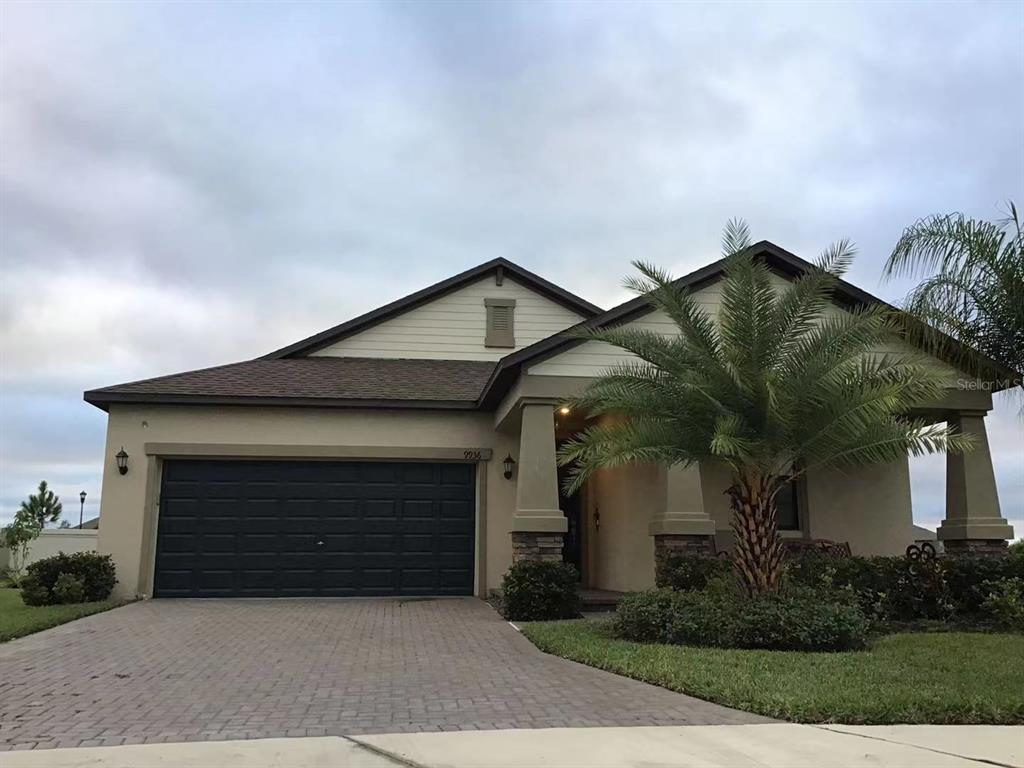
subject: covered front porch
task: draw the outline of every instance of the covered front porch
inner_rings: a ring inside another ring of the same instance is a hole
[[[531,559],[570,562],[579,569],[583,589],[621,591],[644,589],[652,586],[658,552],[681,551],[715,554],[732,547],[731,514],[725,492],[731,481],[726,468],[712,464],[667,468],[651,465],[635,465],[597,472],[577,494],[566,495],[556,460],[557,446],[585,427],[587,421],[564,404],[589,381],[582,378],[525,375],[496,413],[495,426],[513,445],[514,510],[511,521],[512,560]],[[908,459],[895,462],[848,471],[820,470],[811,472],[780,497],[780,525],[783,537],[827,540],[848,544],[857,555],[901,555],[914,538]],[[991,395],[983,391],[951,391],[948,397],[928,411],[930,419],[947,421],[976,436],[976,449],[967,454],[947,456],[945,520],[937,533],[948,551],[995,552],[1004,550],[1014,531],[1001,515],[984,420],[991,407]]]

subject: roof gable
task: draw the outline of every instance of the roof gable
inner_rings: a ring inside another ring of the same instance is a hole
[[[262,359],[276,359],[306,356],[344,340],[393,318],[432,302],[490,276],[494,276],[498,282],[508,278],[584,318],[592,318],[603,312],[600,308],[504,258],[497,258],[397,300],[372,311],[265,355]]]
[[[535,365],[587,341],[572,337],[571,331],[577,328],[599,328],[627,323],[656,311],[644,296],[638,296],[573,327],[518,351],[502,359],[494,370],[481,398],[482,408],[495,407],[526,365]],[[760,241],[749,248],[755,258],[761,259],[774,271],[790,279],[797,278],[815,267],[811,263],[768,241]],[[844,280],[838,280],[832,303],[842,308],[850,309],[870,305],[881,305],[897,311],[897,308]],[[712,285],[723,277],[728,259],[722,258],[675,280],[676,285],[695,292]],[[976,351],[970,350],[980,361],[996,375],[1013,380],[1016,374]],[[948,337],[947,349],[963,350],[963,345]],[[940,361],[949,362],[953,354],[939,354]]]

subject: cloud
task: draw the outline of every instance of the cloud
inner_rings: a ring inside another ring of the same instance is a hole
[[[716,257],[721,226],[732,215],[748,217],[756,234],[808,256],[838,237],[852,236],[862,247],[852,280],[887,299],[899,299],[910,283],[879,284],[880,265],[903,226],[923,214],[956,209],[991,218],[1004,198],[1024,199],[1024,153],[1019,140],[1024,104],[1016,95],[1024,68],[1022,8],[1009,4],[874,5],[528,4],[291,4],[232,4],[0,4],[5,39],[0,54],[0,342],[0,463],[0,519],[43,477],[98,500],[104,415],[80,401],[85,388],[257,356],[497,255],[507,256],[603,306],[623,299],[619,278],[638,256],[686,272]],[[1004,507],[1023,509],[1018,425],[1005,408],[990,417]],[[915,503],[926,519],[936,514],[934,463],[915,467]]]

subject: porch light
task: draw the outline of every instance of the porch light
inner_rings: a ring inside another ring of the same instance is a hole
[[[503,472],[505,479],[509,480],[512,478],[514,469],[516,463],[511,454],[508,454],[503,462]]]
[[[115,456],[119,473],[122,475],[126,474],[128,470],[129,456],[122,446],[119,452]]]
[[[570,408],[567,406],[562,406],[559,410],[560,414],[564,415],[568,415],[570,412]]]

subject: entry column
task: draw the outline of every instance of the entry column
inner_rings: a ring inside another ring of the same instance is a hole
[[[937,538],[943,542],[947,553],[961,553],[998,554],[1006,551],[1008,539],[1013,538],[1013,529],[1001,515],[991,455],[988,443],[983,411],[963,411],[948,420],[949,426],[960,433],[974,435],[975,449],[962,454],[947,453],[946,488],[946,516],[937,531]]]
[[[564,535],[567,530],[567,521],[559,507],[559,496],[555,447],[554,406],[549,403],[524,403],[521,407],[521,425],[515,512],[512,531],[513,561],[528,560],[561,561]]]
[[[649,523],[649,531],[655,540],[655,557],[660,559],[674,552],[693,554],[715,554],[715,523],[704,510],[702,487],[699,464],[692,464],[687,466],[673,465],[666,470],[665,502],[658,505]]]

